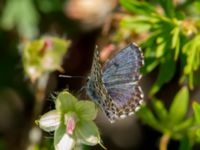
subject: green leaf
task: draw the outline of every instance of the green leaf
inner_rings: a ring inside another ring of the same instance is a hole
[[[179,53],[180,49],[180,39],[178,39],[177,42],[177,44],[175,48],[175,54],[174,59],[177,60],[180,52]]]
[[[186,19],[187,15],[186,17],[186,13],[181,10],[180,11],[176,10],[175,17],[177,20],[182,20]]]
[[[192,89],[194,88],[193,84],[194,84],[193,72],[191,71],[188,76],[189,76],[188,81],[189,88]]]
[[[200,104],[196,102],[194,102],[192,103],[194,114],[194,116],[197,123],[200,124]]]
[[[200,57],[200,47],[199,49],[200,43],[199,45],[200,38],[200,34],[196,35],[193,39],[193,40],[190,41],[184,45],[183,49],[183,53],[186,54],[187,58],[187,62],[185,66],[184,67],[184,73],[185,75],[189,75],[189,81],[190,87],[193,87],[193,72],[197,70],[199,68],[200,64],[199,55]]]
[[[186,119],[184,119],[181,123],[177,124],[174,126],[173,127],[173,132],[183,132],[181,131],[187,132],[188,127],[189,128],[193,125],[194,121],[193,115],[192,117],[190,117]]]
[[[163,56],[166,50],[166,46],[167,42],[163,42],[159,44],[156,49],[156,58],[159,58]]]
[[[143,33],[149,30],[151,26],[151,21],[152,23],[153,19],[152,17],[141,16],[137,16],[139,17],[124,17],[120,23],[121,28],[125,28],[133,31],[137,33]]]
[[[52,12],[61,11],[61,9],[63,6],[62,7],[62,2],[60,1],[54,0],[48,1],[50,0],[41,0],[43,1],[39,0],[37,1],[38,3],[39,8],[42,12],[46,13],[50,13],[49,14]]]
[[[77,139],[80,140],[81,143],[88,145],[95,145],[99,143],[100,143],[100,136],[97,126],[92,122],[94,121],[81,121],[77,123],[77,128],[76,126],[75,134]]]
[[[189,52],[187,54],[187,63],[184,69],[184,73],[187,74],[191,73],[193,70],[193,66],[195,59],[196,51],[196,47],[195,43],[192,44],[194,44],[191,49],[188,49]]]
[[[133,13],[137,13],[144,14],[148,15],[148,16],[155,12],[155,8],[151,5],[148,3],[143,1],[141,2],[142,1],[139,2],[135,0],[120,0],[120,4],[124,7],[129,11]]]
[[[175,27],[171,32],[172,36],[172,49],[175,49],[175,60],[177,60],[179,54],[180,44],[180,28],[179,27]]]
[[[194,6],[199,13],[200,13],[200,1],[196,1],[195,3],[194,1]]]
[[[200,128],[198,128],[197,130],[196,128],[195,136],[196,134],[196,139],[194,139],[198,142],[200,142]]]
[[[179,150],[192,150],[192,146],[189,139],[186,137],[185,137],[181,139],[180,144]]]
[[[154,69],[156,68],[154,67],[157,67],[159,63],[159,60],[154,58],[154,57],[149,58],[151,57],[147,58],[145,58],[145,63],[144,67],[141,68],[141,70],[142,74],[146,74],[150,72]]]
[[[87,101],[83,100],[85,101],[80,101],[77,103],[76,103],[75,107],[77,115],[82,119],[85,120],[93,120],[95,119],[97,114],[97,109],[96,111],[95,105],[94,103],[90,101]]]
[[[172,58],[170,57],[166,58],[160,65],[160,68],[159,73],[157,79],[153,85],[150,92],[150,96],[151,96],[158,92],[163,85],[164,84],[170,81],[173,77],[176,69],[176,65]]]
[[[62,113],[66,113],[70,111],[74,111],[75,109],[75,105],[77,101],[77,99],[72,95],[68,92],[66,91],[62,91],[64,92],[60,92],[56,100],[56,109],[62,112]]]
[[[156,119],[153,114],[147,107],[148,106],[142,106],[138,112],[136,113],[139,118],[143,120],[141,121],[143,121],[147,124],[156,129],[160,131],[162,131],[162,129],[159,123]]]
[[[170,17],[173,17],[175,12],[174,11],[174,7],[173,0],[166,0],[168,1],[164,1],[167,3],[163,6],[165,6],[165,10],[166,14]]]
[[[199,76],[200,72],[200,69],[198,69],[198,70],[194,72],[194,79],[195,83],[194,81],[194,86],[199,86],[200,84],[200,80]],[[200,56],[199,55],[199,57],[200,57]]]
[[[37,25],[38,27],[39,18],[38,14],[36,10],[32,0],[22,0],[18,1],[12,0],[8,0],[5,7],[3,11],[2,19],[1,20],[1,24],[4,29],[10,30],[16,26],[17,29],[20,34],[21,35],[27,38],[32,38],[36,36],[38,32]]]
[[[168,1],[162,0],[157,0],[160,4],[164,10],[166,15],[169,17],[173,17],[174,15],[174,8],[173,1],[171,0],[166,0]]]
[[[183,87],[176,95],[170,107],[169,114],[169,118],[171,123],[177,123],[183,120],[186,114],[188,109],[189,97],[189,93],[187,87]]]
[[[154,108],[156,114],[161,121],[165,121],[167,119],[168,115],[168,113],[165,107],[164,108],[164,104],[159,100],[155,99],[153,99],[152,104],[153,104],[153,108]]]

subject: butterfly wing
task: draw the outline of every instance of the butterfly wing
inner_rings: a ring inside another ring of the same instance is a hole
[[[96,46],[96,50],[95,48],[93,59],[92,66],[88,82],[87,81],[86,91],[88,96],[94,101],[98,104],[101,105],[102,99],[100,93],[100,88],[99,86],[103,84],[101,79],[102,75],[101,66],[99,60],[99,52]]]
[[[143,97],[143,95],[141,89],[138,85],[138,82],[141,77],[139,70],[143,64],[143,56],[141,50],[134,44],[129,44],[126,48],[122,49],[119,53],[106,63],[103,69],[102,79],[105,87],[109,96],[111,97],[113,105],[114,106],[116,111],[115,114],[115,120],[119,117],[124,117],[131,114],[138,109]]]
[[[114,57],[106,63],[103,69],[103,75],[101,71],[101,66],[99,60],[99,56],[96,48],[93,59],[92,67],[89,79],[87,83],[86,91],[88,96],[99,105],[110,121],[112,122],[119,118],[126,117],[124,116],[131,115],[138,107],[142,99],[142,93],[141,89],[137,84],[140,78],[139,70],[143,63],[143,57],[141,52],[137,46],[132,43],[122,50]]]
[[[94,54],[92,66],[91,71],[88,82],[87,83],[86,90],[87,94],[93,101],[97,103],[106,115],[111,122],[114,120],[114,114],[115,110],[110,109],[112,106],[113,105],[110,96],[109,96],[105,87],[102,80],[102,69],[101,65],[99,61],[99,53],[96,47]]]
[[[141,74],[140,76],[139,70],[143,64],[143,56],[141,50],[134,44],[130,44],[125,48],[123,49],[115,56],[104,65],[103,72],[103,79],[104,83],[107,83],[111,85],[113,82],[114,84],[117,82],[123,83],[132,82],[138,82],[138,79],[139,81]]]

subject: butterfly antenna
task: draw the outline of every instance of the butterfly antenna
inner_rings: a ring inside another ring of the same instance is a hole
[[[76,76],[64,75],[59,75],[59,77],[66,78],[79,78],[86,79],[86,77],[82,76]]]

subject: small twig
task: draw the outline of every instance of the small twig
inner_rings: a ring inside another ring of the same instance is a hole
[[[167,147],[170,139],[170,135],[168,134],[163,134],[160,140],[159,146],[159,150],[167,150]]]

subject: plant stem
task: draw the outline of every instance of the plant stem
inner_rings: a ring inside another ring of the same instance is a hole
[[[37,83],[35,87],[35,97],[36,97],[35,101],[36,101],[33,112],[33,121],[36,120],[41,113],[44,103],[45,93],[47,86],[49,78],[49,74],[47,73],[43,75],[39,78]]]
[[[160,150],[167,150],[167,147],[170,139],[170,135],[168,134],[163,134],[160,140],[159,149]]]

